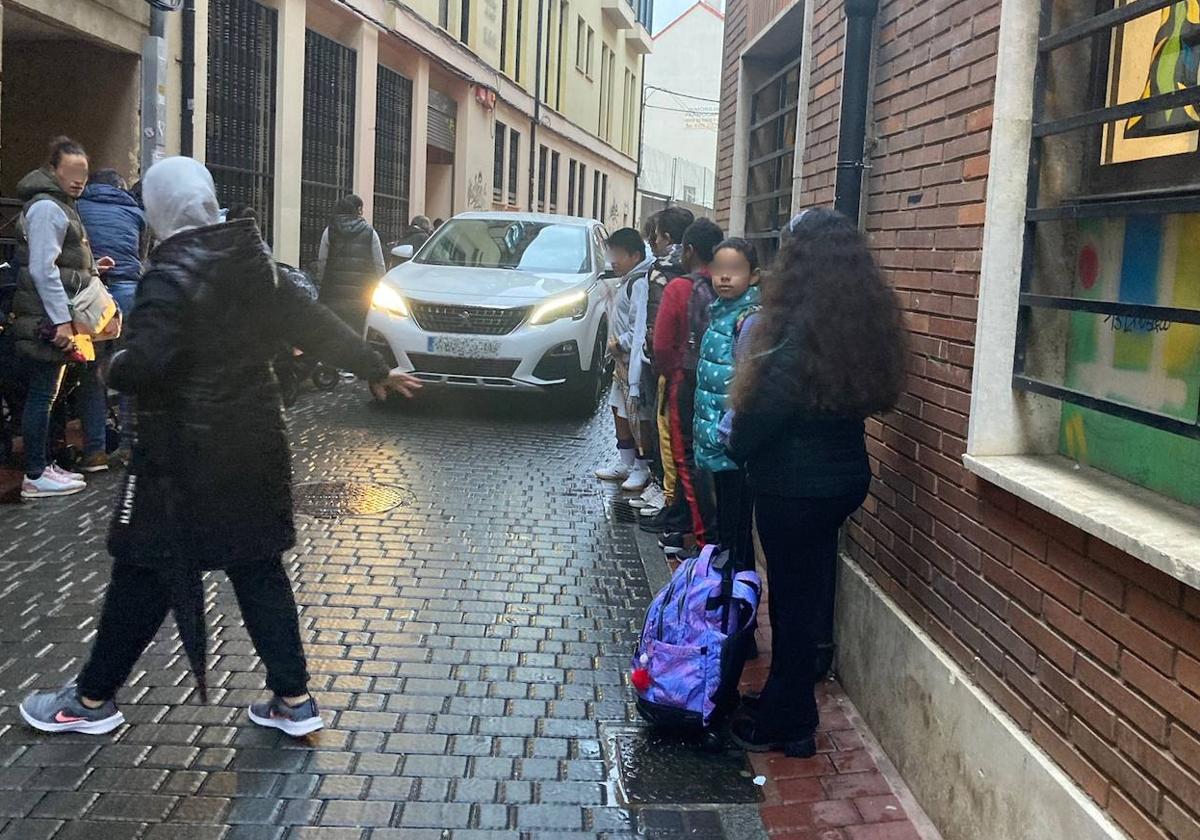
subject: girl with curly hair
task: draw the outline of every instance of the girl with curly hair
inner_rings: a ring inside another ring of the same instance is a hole
[[[807,211],[792,221],[783,251],[762,282],[762,308],[755,317],[747,359],[739,364],[733,390],[733,416],[727,447],[732,460],[745,465],[754,496],[757,527],[767,566],[772,634],[772,665],[760,697],[748,699],[732,727],[734,738],[746,749],[757,751],[782,750],[795,757],[813,755],[818,715],[814,683],[824,674],[820,644],[830,638],[839,528],[866,498],[871,477],[865,442],[864,418],[891,408],[902,393],[907,341],[895,295],[885,283],[861,232],[843,215],[824,209]]]

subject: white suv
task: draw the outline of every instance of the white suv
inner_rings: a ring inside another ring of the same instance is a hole
[[[376,288],[366,323],[367,339],[396,370],[410,372],[429,385],[495,390],[561,391],[581,413],[594,409],[604,387],[608,333],[607,310],[617,283],[607,268],[604,227],[594,220],[554,215],[477,212],[460,214],[441,226],[414,256],[410,246],[399,246],[392,253],[408,261],[390,271]]]

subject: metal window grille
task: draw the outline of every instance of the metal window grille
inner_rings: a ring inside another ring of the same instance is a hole
[[[507,132],[507,126],[498,120],[495,125],[494,138],[493,185],[493,202],[499,203],[503,202],[505,186],[504,182],[506,158],[505,153],[505,143]]]
[[[538,184],[538,208],[539,212],[544,212],[546,208],[547,186],[548,148],[542,145],[539,150],[539,161],[538,165],[539,169]]]
[[[508,195],[508,203],[516,206],[518,197],[518,181],[520,154],[520,133],[514,129],[510,129],[509,150]]]
[[[596,218],[603,223],[606,221],[607,210],[608,174],[603,174],[601,178],[600,199],[600,215]]]
[[[756,245],[761,263],[766,264],[774,257],[780,233],[790,216],[800,70],[798,59],[775,72],[752,91],[749,136],[749,159],[747,164],[746,237]]]
[[[306,30],[305,77],[304,90],[301,203],[301,265],[306,266],[316,259],[322,234],[338,199],[352,191],[355,102],[356,52],[311,30]]]
[[[575,210],[575,214],[582,217],[585,211],[585,197],[587,166],[580,162],[578,176],[578,182],[577,205]]]
[[[213,176],[218,198],[222,205],[245,204],[253,207],[259,218],[263,234],[269,241],[272,233],[274,194],[277,12],[252,0],[213,0],[209,8],[208,41],[209,45],[206,144],[206,164]]]
[[[593,188],[592,217],[599,221],[603,221],[601,213],[601,173],[597,170],[593,175]]]
[[[1111,40],[1123,23],[1175,5],[1175,0],[1134,0],[1056,29],[1053,25],[1054,0],[1042,0],[1037,67],[1035,71],[1031,147],[1013,382],[1016,389],[1039,394],[1189,438],[1200,439],[1200,405],[1195,419],[1186,419],[1143,408],[1098,394],[1050,382],[1026,371],[1035,311],[1087,313],[1155,327],[1174,324],[1200,325],[1200,309],[1177,306],[1165,306],[1127,300],[1106,300],[1036,292],[1038,234],[1041,225],[1086,219],[1149,217],[1200,211],[1200,194],[1193,183],[1177,182],[1175,193],[1149,188],[1137,192],[1138,183],[1129,183],[1124,193],[1069,198],[1052,205],[1040,205],[1041,171],[1047,142],[1072,131],[1102,132],[1105,126],[1135,117],[1200,105],[1200,85],[1182,86],[1169,92],[1151,95],[1124,104],[1093,106],[1105,100]],[[1048,117],[1047,81],[1056,50],[1091,39],[1093,47],[1093,98],[1085,109],[1063,114],[1063,102],[1055,101],[1053,117]]]
[[[407,78],[381,65],[378,69],[376,123],[374,205],[373,223],[382,240],[387,243],[399,240],[408,220],[410,184],[412,106],[412,82]]]
[[[550,169],[550,210],[553,214],[558,212],[559,183],[560,153],[556,151],[551,154]]]
[[[568,190],[567,213],[574,216],[576,207],[575,197],[576,195],[576,185],[577,165],[576,160],[569,160],[568,171]]]

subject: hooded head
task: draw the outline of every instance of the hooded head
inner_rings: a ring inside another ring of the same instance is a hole
[[[189,157],[169,157],[155,164],[149,169],[142,183],[142,195],[148,223],[161,242],[183,231],[216,224],[219,220],[219,209],[212,176],[202,164]]]

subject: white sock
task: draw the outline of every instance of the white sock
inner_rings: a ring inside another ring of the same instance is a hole
[[[649,464],[648,460],[642,459],[638,458],[640,459],[636,459],[636,465],[635,467],[637,471],[642,471],[649,472]]]
[[[634,449],[630,448],[619,448],[618,451],[623,465],[632,467],[634,465],[636,453]]]

